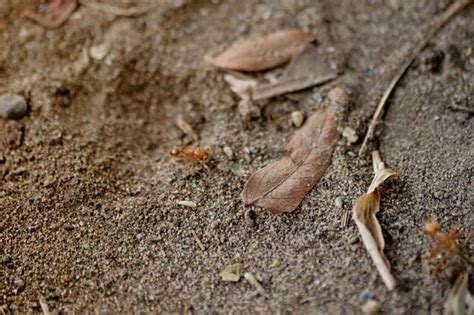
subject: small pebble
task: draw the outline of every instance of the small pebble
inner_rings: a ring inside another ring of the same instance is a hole
[[[230,159],[234,158],[233,157],[233,151],[229,146],[225,146],[223,149],[224,154]]]
[[[343,201],[342,197],[337,197],[335,200],[335,204],[336,208],[337,208],[341,209],[343,206]]]
[[[298,128],[301,127],[304,121],[304,114],[300,111],[293,111],[291,114],[291,121],[294,126]]]
[[[90,47],[89,53],[90,57],[96,60],[101,60],[106,56],[108,52],[108,48],[106,44],[104,43]]]
[[[273,260],[270,266],[270,268],[277,268],[281,266],[281,264],[280,260],[276,259],[274,260]]]
[[[378,301],[374,300],[370,300],[362,306],[362,310],[364,314],[369,315],[375,315],[379,314],[381,307],[380,303]]]
[[[15,94],[4,94],[0,96],[0,117],[7,119],[19,119],[25,116],[27,112],[27,105],[26,101],[22,96]]]
[[[25,283],[21,278],[17,278],[13,280],[14,292],[16,294],[22,291],[25,287]]]
[[[362,305],[366,304],[369,300],[373,300],[374,299],[374,295],[370,290],[366,289],[362,291],[359,297],[359,301],[361,305]]]
[[[434,197],[439,200],[441,200],[443,197],[443,193],[441,191],[437,191],[434,193]]]
[[[342,134],[345,139],[346,139],[348,144],[352,144],[358,141],[358,137],[355,130],[350,127],[345,127],[343,130]]]
[[[318,92],[317,92],[313,94],[312,97],[312,98],[314,101],[319,103],[322,102],[323,98],[322,94]]]

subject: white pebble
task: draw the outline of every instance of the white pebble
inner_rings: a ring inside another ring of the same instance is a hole
[[[229,146],[225,146],[223,149],[224,154],[230,159],[234,158],[233,157],[233,151]]]
[[[358,137],[355,130],[350,127],[345,127],[343,130],[342,134],[345,139],[346,137],[347,143],[352,144],[358,141]]]
[[[335,204],[336,208],[337,208],[341,209],[343,206],[343,201],[342,197],[337,197],[335,200]]]
[[[298,128],[301,127],[304,121],[304,116],[303,112],[299,111],[293,111],[291,114],[291,120],[293,125]]]

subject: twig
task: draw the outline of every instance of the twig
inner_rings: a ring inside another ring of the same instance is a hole
[[[255,277],[254,275],[248,272],[244,274],[244,278],[257,290],[260,295],[266,298],[269,298],[269,295]]]
[[[194,237],[196,242],[202,251],[205,251],[205,248],[203,244],[194,230],[191,230],[192,235],[193,233],[193,237]]]
[[[449,22],[449,20],[455,16],[470,4],[472,4],[474,0],[457,0],[444,12],[427,34],[415,48],[398,71],[383,94],[378,104],[369,126],[365,137],[359,152],[360,157],[365,151],[368,140],[372,138],[377,123],[380,117],[385,104],[392,91],[398,82],[415,59],[420,53],[426,45],[436,34],[440,30]]]
[[[178,128],[184,133],[187,135],[188,135],[195,141],[199,140],[198,139],[198,135],[197,134],[192,127],[192,126],[187,123],[184,119],[182,115],[178,115],[175,120],[175,123]]]
[[[301,78],[294,79],[284,80],[275,84],[265,85],[266,86],[257,87],[254,92],[252,99],[255,100],[259,100],[268,98],[305,89],[318,85],[326,83],[337,78],[337,73],[330,73],[328,74],[314,77],[312,76]]]
[[[457,105],[450,105],[447,107],[454,111],[461,111],[466,112],[470,114],[474,114],[474,109],[465,106]]]
[[[124,8],[120,8],[109,5],[102,3],[95,2],[90,0],[79,0],[79,3],[90,8],[100,11],[118,16],[127,17],[139,16],[148,13],[154,9],[159,5],[155,4],[147,7],[135,7],[126,9]]]
[[[40,296],[39,300],[40,306],[44,315],[51,315],[51,313],[49,309],[48,305],[45,298],[42,296]]]

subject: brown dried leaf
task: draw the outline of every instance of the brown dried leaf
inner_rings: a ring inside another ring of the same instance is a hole
[[[211,62],[217,67],[230,70],[247,71],[259,71],[273,68],[287,62],[296,55],[302,51],[307,44],[315,39],[311,34],[307,33],[300,29],[289,29],[280,31],[264,36],[238,41],[216,57]]]
[[[346,94],[339,88],[334,88],[329,95],[340,96],[340,99],[332,99],[329,107],[321,110],[309,117],[303,127],[297,131],[286,146],[289,156],[268,165],[251,176],[245,185],[242,194],[244,205],[253,205],[265,208],[275,214],[286,212],[291,212],[300,204],[304,197],[316,184],[324,174],[331,161],[331,157],[337,142],[340,136],[337,130],[337,123],[334,113],[341,104],[341,100],[347,101]]]
[[[395,287],[395,280],[390,272],[390,264],[384,254],[383,251],[385,244],[381,228],[375,214],[380,210],[380,195],[378,188],[385,180],[397,177],[397,173],[385,167],[384,163],[382,162],[378,151],[372,152],[373,160],[373,164],[375,176],[366,194],[359,197],[355,204],[353,216],[362,238],[363,243],[367,250],[388,289],[391,290]]]

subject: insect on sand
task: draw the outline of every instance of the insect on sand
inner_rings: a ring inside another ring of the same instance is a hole
[[[206,164],[209,160],[210,156],[209,152],[202,148],[189,148],[184,146],[182,147],[175,148],[170,151],[170,155],[175,158],[181,159],[189,162],[202,164],[201,165],[207,170],[209,169],[208,168]]]

